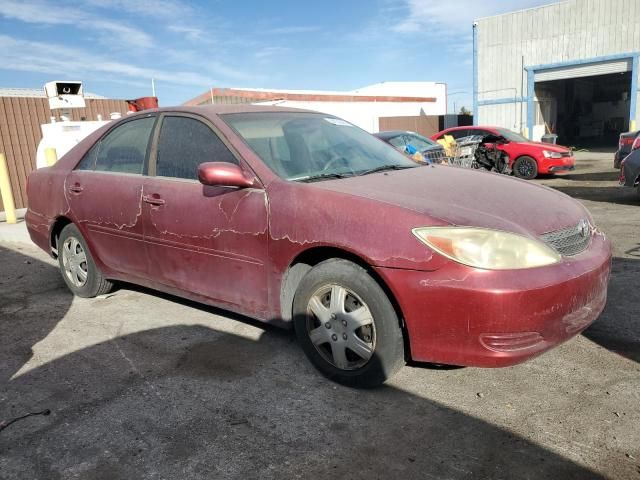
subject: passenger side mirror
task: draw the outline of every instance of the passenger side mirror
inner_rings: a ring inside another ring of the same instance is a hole
[[[198,179],[203,185],[210,186],[219,186],[243,188],[250,188],[255,186],[255,179],[247,176],[239,166],[231,163],[223,162],[206,162],[199,165],[198,170]]]

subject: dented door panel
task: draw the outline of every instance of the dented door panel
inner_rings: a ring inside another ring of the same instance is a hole
[[[114,174],[102,172],[83,171],[73,171],[67,176],[64,193],[75,221],[89,244],[90,249],[95,258],[110,271],[149,278],[148,260],[143,239],[143,231],[141,215],[141,200],[143,179],[141,175]]]
[[[145,181],[143,196],[148,201],[143,201],[144,234],[150,261],[150,272],[154,279],[168,286],[204,296],[217,304],[229,306],[236,310],[261,318],[265,318],[268,303],[266,277],[267,247],[267,218],[266,195],[262,189],[242,189],[204,186],[195,181],[161,178],[149,178]]]

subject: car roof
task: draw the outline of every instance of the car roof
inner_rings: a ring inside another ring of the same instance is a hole
[[[503,127],[480,125],[467,125],[469,126],[465,126],[451,127],[447,129],[443,130],[444,131],[450,131],[466,129],[476,129],[497,130]]]
[[[224,114],[235,113],[273,112],[287,112],[310,113],[321,113],[316,111],[294,108],[269,105],[256,105],[248,104],[221,104],[190,106],[183,106],[163,107],[155,109],[144,110],[136,113],[146,114],[158,112],[168,112],[191,113],[207,116],[215,116]]]

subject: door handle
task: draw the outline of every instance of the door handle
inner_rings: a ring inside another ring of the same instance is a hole
[[[160,206],[165,204],[164,200],[156,196],[150,195],[145,195],[142,197],[144,202],[155,206]]]
[[[80,193],[83,191],[83,187],[82,186],[78,184],[71,185],[68,189],[70,193]]]

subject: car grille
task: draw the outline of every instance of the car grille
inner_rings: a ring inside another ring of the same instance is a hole
[[[559,253],[564,256],[571,256],[576,255],[584,251],[588,246],[591,236],[591,226],[586,220],[582,220],[577,225],[545,234],[540,237],[542,241],[553,248]]]

